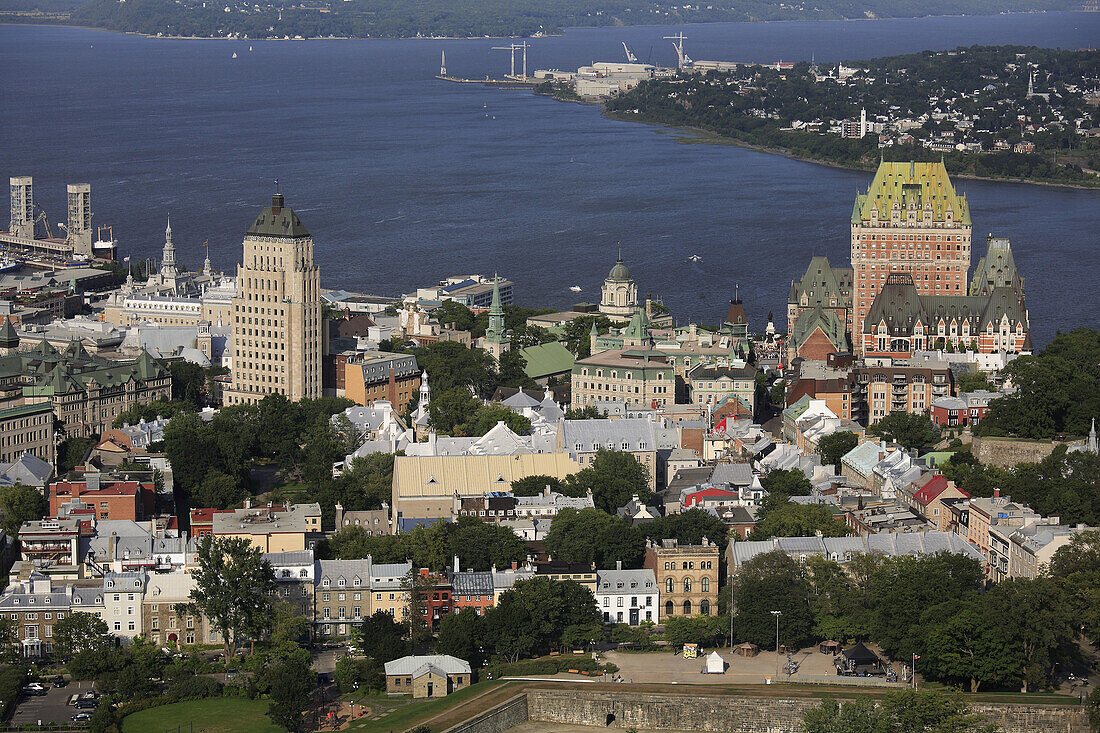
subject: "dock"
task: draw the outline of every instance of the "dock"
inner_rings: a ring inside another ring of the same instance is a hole
[[[470,79],[451,76],[436,75],[436,79],[454,83],[465,84],[479,84],[485,86],[505,88],[532,88],[538,84],[540,80],[518,77],[514,78],[494,79],[487,76],[483,79]]]

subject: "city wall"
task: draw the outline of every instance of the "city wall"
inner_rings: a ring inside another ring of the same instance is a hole
[[[975,457],[983,464],[989,464],[1004,468],[1009,468],[1023,462],[1038,462],[1050,455],[1057,446],[1064,444],[1064,441],[1055,441],[1029,440],[989,437],[974,437],[971,446],[971,450]]]
[[[683,731],[719,731],[731,733],[801,733],[804,712],[820,704],[818,698],[770,697],[746,695],[636,694],[569,689],[532,689],[472,719],[450,729],[445,733],[502,733],[511,727],[530,721],[623,730],[629,728]],[[978,703],[970,707],[1001,727],[1004,733],[1089,733],[1085,711],[1078,707]]]

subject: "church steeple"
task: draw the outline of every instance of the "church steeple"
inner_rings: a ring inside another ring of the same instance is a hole
[[[162,262],[160,274],[163,281],[174,281],[178,274],[176,263],[176,259],[169,213],[165,234],[165,242],[162,254]]]
[[[499,278],[494,274],[494,279],[491,305],[489,310],[488,323],[484,340],[486,350],[499,360],[500,356],[510,347],[510,341],[506,334],[505,318],[499,288]]]
[[[212,265],[209,256],[209,250],[208,241],[204,241],[203,244],[205,252],[205,256],[203,268],[203,275],[210,277],[213,273]]]

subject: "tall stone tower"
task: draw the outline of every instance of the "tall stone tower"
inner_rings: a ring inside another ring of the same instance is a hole
[[[67,184],[67,233],[75,254],[89,256],[93,254],[92,239],[92,215],[90,203],[90,184],[85,183]]]
[[[901,162],[881,162],[867,193],[857,194],[851,220],[851,256],[853,268],[852,341],[857,354],[862,351],[863,322],[872,303],[891,273],[910,274],[920,295],[966,295],[971,246],[971,222],[969,206],[965,196],[957,194],[942,162],[936,163]]]
[[[165,241],[162,252],[162,259],[160,269],[157,276],[157,280],[159,284],[169,287],[174,291],[177,289],[179,274],[169,215],[165,232]]]
[[[34,235],[34,212],[33,179],[29,176],[18,176],[9,178],[10,188],[10,202],[11,216],[9,230],[12,235],[28,239],[32,239]]]
[[[610,271],[602,286],[601,299],[599,311],[614,321],[629,322],[638,307],[637,287],[628,268],[624,264],[620,251],[616,263]]]
[[[285,207],[283,195],[276,193],[270,206],[263,210],[246,233],[243,244],[243,259],[237,270],[237,294],[233,301],[233,384],[225,393],[225,404],[254,403],[269,394],[282,394],[292,401],[321,397],[322,320],[319,293],[319,271],[313,260],[313,239],[291,208]]]
[[[494,282],[487,329],[482,344],[482,348],[499,361],[502,355],[510,349],[510,340],[506,333],[504,314],[499,291],[499,278],[494,277]]]

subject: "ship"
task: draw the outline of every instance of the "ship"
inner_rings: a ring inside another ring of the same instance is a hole
[[[571,292],[581,292],[582,288],[578,285],[574,285],[569,288]]]
[[[94,257],[105,260],[113,260],[116,258],[117,244],[113,237],[113,228],[110,226],[100,226],[98,232],[98,239],[92,245]]]
[[[11,258],[5,255],[0,258],[0,274],[16,271],[21,268],[24,263],[22,260]]]

